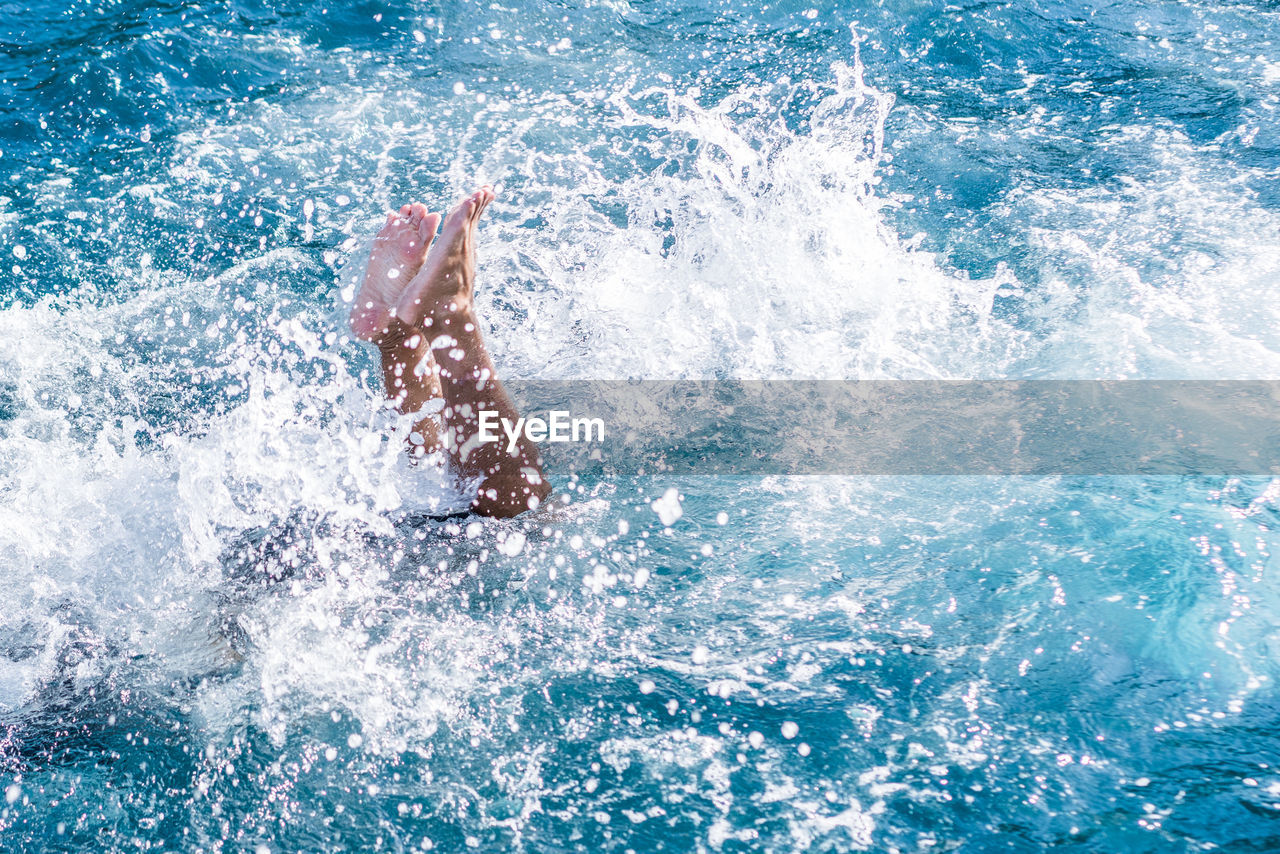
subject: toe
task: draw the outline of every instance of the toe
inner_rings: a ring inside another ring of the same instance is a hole
[[[405,204],[400,208],[399,213],[401,217],[407,218],[410,216],[412,208],[410,204]]]
[[[477,200],[473,214],[473,219],[478,219],[485,209],[494,198],[494,194],[489,186],[487,185],[477,192]]]
[[[434,238],[435,234],[438,229],[441,219],[439,214],[427,212],[423,217],[419,225],[419,233],[428,244]]]

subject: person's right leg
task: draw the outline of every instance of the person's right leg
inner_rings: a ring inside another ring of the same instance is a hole
[[[458,204],[446,217],[440,235],[420,269],[401,294],[395,308],[396,317],[411,328],[422,331],[435,357],[444,399],[445,445],[457,469],[466,476],[481,476],[481,483],[471,508],[482,515],[513,516],[538,505],[551,490],[545,479],[536,445],[521,434],[513,453],[508,452],[506,440],[489,443],[478,442],[480,413],[487,410],[514,425],[521,417],[497,376],[496,369],[481,336],[473,299],[475,268],[475,231],[480,215],[495,196],[491,188],[486,186]]]

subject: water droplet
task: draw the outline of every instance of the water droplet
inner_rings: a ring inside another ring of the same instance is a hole
[[[505,555],[514,557],[522,552],[526,543],[526,538],[524,534],[520,532],[512,532],[506,539],[499,543],[497,547],[499,552]]]
[[[662,496],[651,503],[651,508],[657,513],[662,524],[668,527],[672,525],[683,516],[683,510],[681,504],[678,490],[674,487],[666,490]]]

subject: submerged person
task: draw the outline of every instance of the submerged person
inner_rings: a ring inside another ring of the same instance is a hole
[[[438,416],[424,416],[415,423],[410,435],[414,455],[421,456],[444,449],[457,473],[477,485],[470,507],[477,514],[507,518],[538,506],[550,492],[535,443],[521,434],[512,453],[505,442],[480,442],[479,413],[489,411],[514,424],[520,416],[499,380],[481,335],[474,304],[475,234],[478,220],[495,195],[487,185],[458,203],[443,219],[416,202],[391,213],[378,234],[349,320],[354,334],[379,348],[386,394],[402,414],[417,414],[431,401],[443,399],[444,405]]]

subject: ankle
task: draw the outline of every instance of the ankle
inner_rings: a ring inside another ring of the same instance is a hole
[[[393,317],[388,324],[385,333],[373,342],[384,356],[395,357],[408,357],[421,348],[423,344],[424,338],[420,331]]]
[[[429,332],[435,335],[460,331],[472,331],[476,326],[476,317],[470,296],[459,294],[442,299],[432,306],[424,318],[423,326]]]

